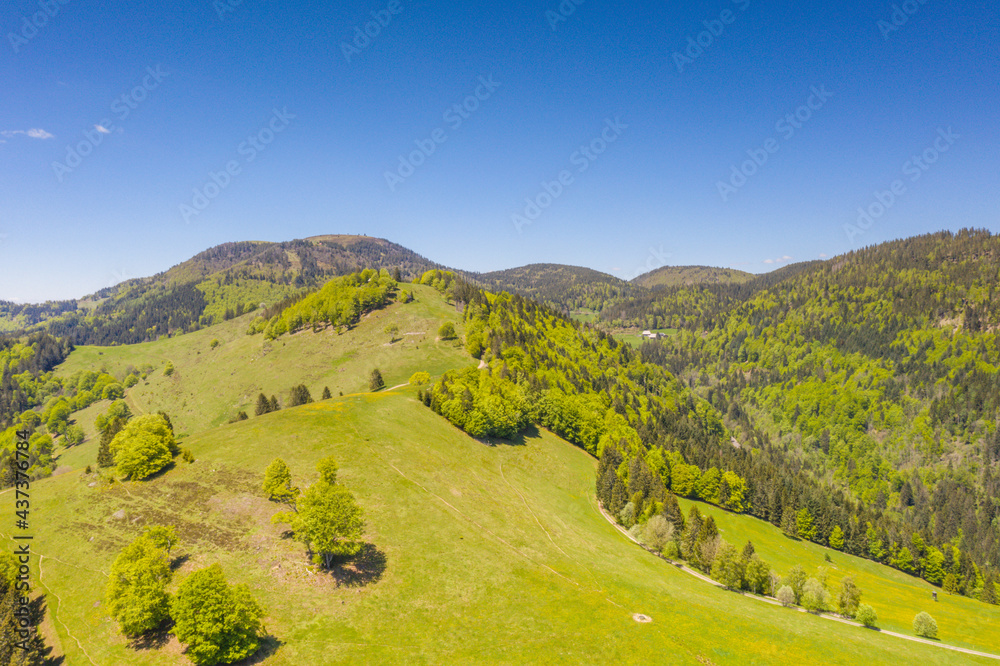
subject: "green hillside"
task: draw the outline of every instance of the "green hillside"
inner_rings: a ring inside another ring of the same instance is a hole
[[[806,663],[823,653],[824,663],[954,663],[953,654],[753,601],[696,580],[631,544],[599,515],[593,496],[594,461],[586,453],[546,433],[531,433],[511,445],[488,446],[471,439],[419,404],[410,391],[345,396],[223,426],[185,439],[197,462],[181,464],[150,481],[105,488],[77,470],[35,484],[36,550],[42,554],[42,589],[49,594],[49,643],[65,651],[68,663],[187,664],[173,638],[137,649],[127,646],[101,604],[106,572],[117,551],[147,523],[173,523],[179,528],[181,564],[172,586],[194,569],[219,561],[231,581],[246,582],[270,612],[265,622],[270,637],[257,664],[373,663],[577,663],[610,660],[644,664],[663,659],[689,664]],[[340,463],[339,481],[354,491],[366,513],[369,550],[359,565],[334,576],[309,570],[300,545],[287,540],[266,519],[279,508],[263,499],[258,486],[263,468],[278,454],[288,461],[298,483],[315,481],[314,462],[332,453]],[[651,623],[635,622],[634,613],[649,615]],[[81,446],[94,455],[94,443]]]
[[[664,266],[636,277],[629,281],[633,284],[650,289],[655,287],[702,284],[738,284],[747,282],[755,278],[753,274],[733,269],[702,266]]]
[[[401,289],[414,292],[415,300],[409,303],[396,303],[366,315],[355,328],[340,333],[330,327],[315,334],[308,329],[267,342],[262,335],[246,335],[252,314],[189,334],[133,345],[110,347],[81,346],[56,370],[56,377],[68,377],[78,371],[102,368],[117,376],[125,376],[131,367],[146,371],[146,378],[127,392],[127,399],[135,414],[164,410],[170,414],[178,433],[194,433],[229,421],[242,409],[252,414],[257,394],[276,395],[284,406],[290,387],[304,382],[316,400],[326,385],[334,395],[367,390],[369,370],[380,367],[389,387],[406,382],[412,373],[422,370],[437,375],[472,361],[457,341],[436,341],[437,330],[443,321],[453,321],[461,332],[461,314],[430,286],[404,284]],[[383,332],[388,324],[396,324],[399,333],[392,335]],[[175,369],[170,376],[163,374],[168,361]],[[86,427],[92,425],[92,417],[80,419]],[[107,401],[98,404],[97,409],[107,409]],[[213,349],[212,340],[221,343]]]

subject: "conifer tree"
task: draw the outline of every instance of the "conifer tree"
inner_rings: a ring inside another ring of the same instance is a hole
[[[257,399],[256,407],[255,412],[256,416],[260,416],[269,413],[271,410],[271,405],[266,396],[262,393],[260,393]]]

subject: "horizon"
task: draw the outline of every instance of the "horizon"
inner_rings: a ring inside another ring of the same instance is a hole
[[[481,274],[542,262],[584,267],[627,280],[662,266],[710,266],[760,274],[791,263],[828,258],[895,239],[964,228],[1000,229],[1000,128],[996,116],[1000,66],[992,52],[1000,33],[988,7],[951,7],[928,2],[775,7],[744,0],[725,0],[675,8],[643,3],[623,7],[573,0],[485,7],[390,0],[341,4],[190,0],[167,6],[108,8],[78,4],[17,0],[0,11],[0,70],[10,85],[0,118],[0,299],[21,303],[76,299],[131,278],[161,273],[213,246],[246,236],[276,242],[321,235],[330,228],[389,240],[443,265]]]

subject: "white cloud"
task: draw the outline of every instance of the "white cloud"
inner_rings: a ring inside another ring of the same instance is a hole
[[[111,132],[110,130],[101,125],[94,125],[95,129],[99,132],[103,134],[110,134]]]
[[[49,139],[54,138],[54,135],[40,128],[34,128],[27,130],[12,130],[0,131],[0,135],[9,138],[13,137],[15,135],[25,135],[30,138],[41,139]]]
[[[829,256],[825,253],[820,253],[819,256],[821,259],[825,259]]]
[[[790,261],[794,258],[788,255],[783,255],[779,261],[785,262]]]
[[[765,259],[763,262],[763,263],[768,264],[774,264],[775,262],[775,260],[771,259]]]

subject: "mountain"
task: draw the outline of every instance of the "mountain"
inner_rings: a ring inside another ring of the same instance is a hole
[[[132,279],[102,290],[77,302],[46,308],[20,309],[15,316],[29,328],[42,326],[53,335],[69,338],[76,344],[132,344],[166,335],[195,330],[258,308],[262,304],[272,304],[319,286],[330,278],[369,268],[391,268],[409,280],[438,265],[409,250],[386,240],[361,236],[327,235],[280,243],[254,242],[227,243],[212,248],[162,273],[146,278]]]
[[[463,274],[469,279],[491,291],[506,291],[520,294],[564,311],[583,309],[599,310],[606,303],[634,296],[641,291],[629,283],[613,276],[587,268],[557,264],[532,264],[521,267],[481,274]]]
[[[699,284],[738,284],[747,282],[755,278],[754,274],[732,269],[701,266],[664,266],[631,279],[632,284],[650,289],[663,286],[689,286]]]

